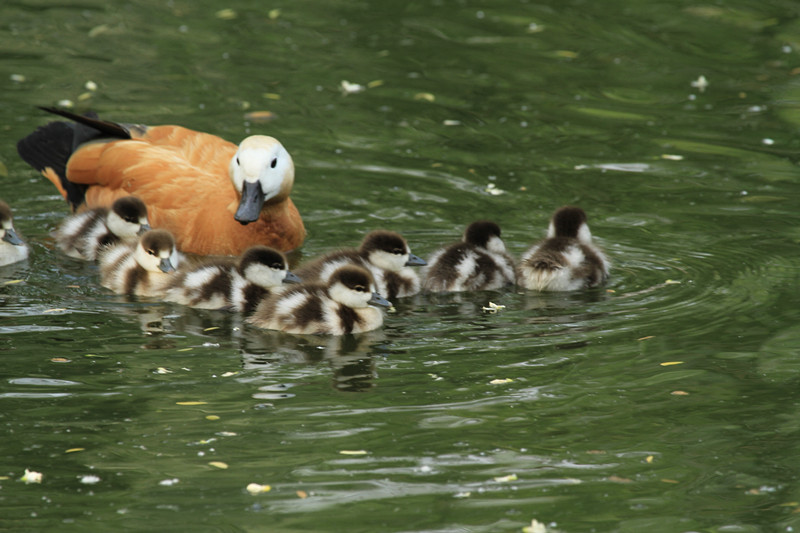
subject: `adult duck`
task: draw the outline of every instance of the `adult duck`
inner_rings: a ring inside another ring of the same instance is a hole
[[[286,251],[300,247],[306,234],[301,217],[289,196],[294,182],[294,167],[292,158],[280,142],[271,137],[260,135],[247,137],[237,146],[216,136],[173,125],[151,126],[117,123],[98,119],[94,114],[80,115],[56,108],[40,108],[46,111],[69,119],[74,122],[55,121],[41,127],[20,141],[17,146],[21,157],[52,182],[75,211],[98,207],[109,207],[121,196],[136,195],[147,205],[151,226],[171,231],[181,251],[204,255],[239,255],[252,245],[262,244]]]

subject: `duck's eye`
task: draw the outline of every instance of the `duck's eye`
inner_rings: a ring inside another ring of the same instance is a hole
[[[153,249],[148,249],[147,252],[149,255],[156,256],[157,254],[155,250]]]
[[[362,285],[356,285],[353,289],[359,292],[366,292],[366,287]]]
[[[405,250],[401,249],[396,249],[391,253],[398,255],[403,255],[405,252]]]
[[[273,264],[269,267],[275,270],[283,270],[283,268],[284,268],[282,264],[275,263]]]
[[[240,161],[238,155],[236,158],[236,163],[239,167],[240,165]]]
[[[275,168],[277,165],[277,158],[273,158],[270,165],[271,168]]]

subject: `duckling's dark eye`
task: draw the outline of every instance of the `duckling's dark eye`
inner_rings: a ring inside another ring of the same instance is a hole
[[[240,161],[238,155],[236,158],[236,164],[240,166]]]
[[[126,217],[123,219],[127,222],[132,223],[138,223],[138,218],[132,217]]]
[[[275,168],[277,165],[277,158],[273,158],[270,165],[272,167],[270,168]]]
[[[270,268],[277,270],[281,270],[283,269],[283,265],[278,263],[273,263]]]
[[[147,252],[150,255],[156,256],[157,255],[155,250],[153,249],[148,249]]]
[[[405,250],[397,248],[399,249],[393,249],[392,253],[398,255],[403,255],[405,252]]]
[[[353,289],[359,292],[366,292],[366,287],[362,285],[356,285]]]

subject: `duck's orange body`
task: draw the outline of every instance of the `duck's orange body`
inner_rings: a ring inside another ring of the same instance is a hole
[[[77,210],[111,205],[120,196],[135,195],[146,203],[151,226],[168,230],[175,236],[178,248],[185,252],[207,255],[238,255],[252,245],[262,244],[286,251],[299,247],[303,242],[306,232],[299,213],[288,194],[292,187],[263,204],[257,220],[244,225],[233,218],[242,197],[232,181],[229,168],[237,152],[238,146],[215,136],[190,130],[179,126],[125,127],[131,138],[102,137],[79,145],[70,155],[60,177],[57,165],[38,165],[41,171],[67,199],[69,184],[76,184],[83,192],[83,203],[78,205],[70,199]],[[23,158],[32,163],[19,148]]]

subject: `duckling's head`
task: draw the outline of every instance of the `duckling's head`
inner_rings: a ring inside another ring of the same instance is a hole
[[[143,201],[134,196],[127,196],[118,199],[113,203],[106,220],[106,224],[112,233],[124,241],[133,241],[138,235],[142,235],[151,229],[148,220],[147,213],[147,209]]]
[[[0,240],[16,246],[24,246],[24,242],[19,238],[13,226],[13,218],[11,208],[4,202],[0,200]]]
[[[134,256],[136,262],[146,270],[150,272],[159,272],[168,273],[178,269],[179,257],[172,234],[165,230],[156,229],[148,231],[141,237],[135,251]]]
[[[266,246],[258,245],[249,248],[241,257],[237,268],[240,275],[249,282],[267,289],[279,286],[283,283],[298,283],[302,280],[288,270],[286,258],[281,252]]]
[[[291,156],[279,141],[271,136],[255,135],[246,138],[241,142],[237,151],[231,161],[229,172],[234,186],[240,195],[240,202],[234,218],[244,225],[258,220],[262,207],[266,204],[282,201],[289,196],[294,182],[294,166]]]
[[[486,220],[480,220],[472,223],[466,229],[463,237],[463,241],[474,246],[480,247],[496,253],[506,253],[505,245],[501,238],[501,232],[500,228],[496,223]]]
[[[566,206],[558,209],[552,217],[548,229],[548,238],[559,237],[576,238],[582,242],[591,242],[592,237],[587,222],[587,217],[585,213],[581,208],[573,206]]]
[[[389,307],[391,303],[376,292],[372,275],[364,268],[354,265],[347,265],[339,268],[331,275],[328,284],[328,292],[333,300],[347,307],[354,308],[364,308],[371,304]]]
[[[383,230],[376,230],[367,234],[360,245],[360,251],[369,262],[381,269],[396,272],[407,266],[421,266],[426,265],[425,261],[410,252],[407,242],[399,233]]]

